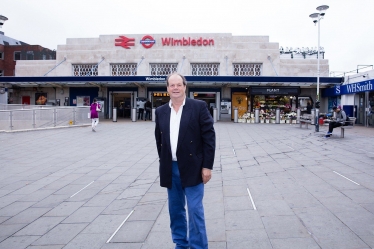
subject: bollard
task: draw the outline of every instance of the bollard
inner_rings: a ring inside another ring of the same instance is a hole
[[[132,110],[131,119],[132,117],[132,122],[136,122],[137,118],[136,113],[137,115],[137,110],[138,109],[134,108]]]
[[[217,121],[217,108],[213,108],[213,118],[215,124]]]
[[[315,115],[316,117],[315,109],[312,109],[311,112],[311,125],[315,125]]]
[[[280,109],[278,108],[276,108],[276,117],[275,122],[276,124],[280,124]]]
[[[156,108],[152,108],[152,115],[151,113],[152,117],[152,121],[155,122],[155,112]]]
[[[259,123],[259,108],[256,108],[255,111],[255,123]]]
[[[236,106],[234,109],[234,123],[238,123],[238,109]]]
[[[296,123],[299,124],[300,122],[301,111],[300,108],[297,108],[297,119]]]
[[[113,122],[117,122],[117,109],[115,106],[113,109]]]

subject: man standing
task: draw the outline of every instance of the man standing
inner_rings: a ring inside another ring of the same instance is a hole
[[[139,107],[138,114],[138,121],[139,119],[143,120],[144,109],[145,103],[142,99],[140,99],[137,104],[138,104],[138,109]]]
[[[325,137],[328,138],[331,136],[334,128],[339,127],[346,124],[347,118],[346,114],[344,110],[343,109],[342,111],[340,106],[338,107],[335,106],[332,108],[335,113],[336,111],[336,116],[335,120],[330,122],[329,125],[329,129]]]
[[[160,174],[160,185],[167,188],[170,220],[170,225],[173,241],[178,249],[186,248],[203,249],[208,249],[208,241],[206,232],[203,203],[204,186],[211,178],[211,171],[213,167],[215,152],[215,134],[212,117],[205,102],[186,98],[186,87],[187,83],[185,77],[177,73],[173,73],[167,77],[166,83],[170,99],[169,103],[161,106],[156,109],[155,135],[160,164],[159,172]],[[185,205],[187,200],[188,218],[188,226],[187,223]]]

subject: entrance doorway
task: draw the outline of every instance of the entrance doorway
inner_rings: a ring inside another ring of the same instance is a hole
[[[132,94],[127,92],[113,92],[112,97],[113,108],[116,108],[117,110],[117,117],[118,119],[125,118],[130,119],[131,117],[132,98]]]

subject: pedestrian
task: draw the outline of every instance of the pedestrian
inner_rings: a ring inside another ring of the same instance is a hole
[[[145,103],[142,99],[140,99],[137,104],[138,104],[138,109],[139,107],[138,114],[138,121],[139,119],[143,120],[144,109]]]
[[[332,108],[335,113],[336,111],[336,118],[332,121],[330,121],[329,125],[329,129],[325,137],[328,138],[331,136],[334,128],[339,127],[343,125],[346,125],[347,118],[346,114],[344,110],[342,110],[340,106],[338,107],[335,106]]]
[[[204,101],[186,98],[186,87],[187,83],[185,77],[177,73],[173,73],[167,77],[166,84],[170,99],[169,103],[161,106],[156,109],[155,136],[156,144],[160,163],[159,167],[160,179],[160,185],[167,188],[168,198],[168,202],[172,239],[176,246],[175,248],[192,248],[207,249],[208,245],[203,206],[204,186],[211,178],[211,171],[213,167],[215,152],[215,131],[213,125],[213,120],[207,105]],[[187,204],[188,216],[188,221],[187,223],[185,204]]]
[[[96,98],[94,98],[93,102],[90,107],[90,115],[92,122],[92,131],[95,132],[96,132],[96,126],[98,125],[99,121],[99,117],[98,112],[101,111],[101,107],[99,103],[98,103]]]
[[[311,111],[313,106],[311,102],[311,100],[308,100],[306,108],[307,111],[306,112],[307,114],[311,114]]]
[[[151,116],[152,104],[148,99],[147,102],[145,104],[145,113],[146,111],[145,116],[145,121],[147,120],[147,116],[149,120],[151,120]]]

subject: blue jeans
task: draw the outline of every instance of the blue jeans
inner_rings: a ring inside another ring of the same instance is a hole
[[[205,223],[203,203],[204,189],[204,184],[202,183],[192,187],[183,188],[181,184],[179,171],[177,162],[173,162],[172,175],[172,188],[168,190],[168,197],[170,221],[170,225],[173,241],[176,245],[175,249],[208,249],[208,244]],[[188,227],[187,225],[186,211],[185,207],[187,199],[188,218]],[[187,226],[189,233],[189,237],[187,234]]]

